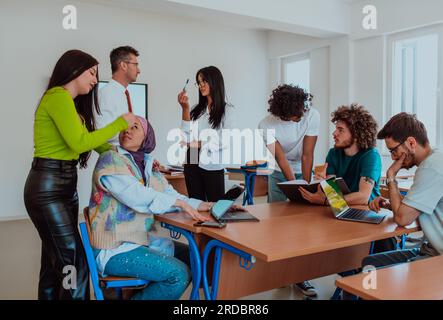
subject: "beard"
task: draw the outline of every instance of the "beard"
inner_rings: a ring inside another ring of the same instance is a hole
[[[403,162],[402,167],[403,168],[408,170],[414,166],[415,166],[415,157],[414,153],[413,153],[409,150],[408,149],[406,153],[405,151],[406,156]]]
[[[353,144],[353,140],[351,139],[349,139],[344,141],[340,144],[337,144],[337,141],[334,145],[334,148],[341,149],[346,149],[352,146]]]

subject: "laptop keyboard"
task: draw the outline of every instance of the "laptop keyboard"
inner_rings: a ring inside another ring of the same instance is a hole
[[[229,218],[235,217],[236,216],[236,212],[226,212],[223,216],[224,219]]]
[[[379,224],[384,218],[386,216],[382,214],[376,214],[370,211],[354,209],[350,208],[339,219],[351,221],[363,222]]]
[[[365,218],[369,218],[367,216],[367,212],[365,211],[354,209],[350,208],[343,216],[345,218],[349,219],[353,219],[364,220]]]

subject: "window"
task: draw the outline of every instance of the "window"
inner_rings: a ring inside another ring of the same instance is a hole
[[[310,60],[309,55],[299,55],[286,58],[282,59],[282,83],[296,85],[308,92],[309,92],[310,88]]]
[[[391,41],[392,58],[391,97],[390,108],[388,114],[388,119],[392,116],[400,112],[416,113],[418,119],[424,123],[427,130],[429,139],[432,146],[438,146],[442,144],[443,140],[440,136],[441,134],[438,129],[440,118],[438,92],[439,80],[438,76],[439,64],[439,34],[436,32],[429,32],[425,34],[394,39]]]

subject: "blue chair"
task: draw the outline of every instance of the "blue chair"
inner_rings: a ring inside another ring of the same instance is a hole
[[[123,299],[122,290],[124,288],[140,288],[145,286],[150,282],[146,280],[137,278],[117,277],[108,276],[106,277],[100,277],[98,271],[95,258],[93,253],[93,249],[91,245],[92,235],[90,231],[90,224],[88,208],[84,208],[84,212],[85,222],[80,222],[80,231],[90,273],[91,281],[93,287],[96,300],[104,300],[102,288],[114,288],[119,299]]]

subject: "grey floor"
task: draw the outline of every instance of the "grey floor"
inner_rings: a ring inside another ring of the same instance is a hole
[[[340,276],[336,275],[332,275],[330,276],[324,277],[312,280],[311,282],[317,290],[318,295],[314,298],[307,298],[297,289],[291,286],[275,289],[255,294],[241,298],[240,300],[303,300],[307,299],[318,300],[326,300],[330,299],[334,292],[335,288],[334,284],[336,279]],[[191,290],[191,286],[189,286],[183,295],[181,300],[185,300],[189,299],[190,292]],[[201,299],[204,299],[203,291],[200,289],[200,295]]]

